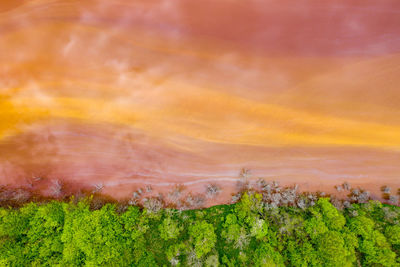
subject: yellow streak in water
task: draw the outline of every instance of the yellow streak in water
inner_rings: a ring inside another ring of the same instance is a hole
[[[257,102],[221,92],[203,88],[191,88],[186,84],[169,83],[169,91],[159,96],[167,100],[164,105],[148,107],[142,103],[129,102],[129,105],[123,105],[119,102],[96,98],[53,97],[47,104],[39,99],[26,97],[19,97],[0,102],[0,134],[2,138],[13,133],[19,132],[24,125],[51,118],[77,119],[91,123],[102,123],[121,124],[144,130],[156,136],[162,137],[166,135],[178,135],[212,142],[264,146],[299,145],[317,145],[321,146],[342,145],[389,148],[395,149],[400,146],[400,127],[352,120],[331,116],[319,115],[283,106]]]

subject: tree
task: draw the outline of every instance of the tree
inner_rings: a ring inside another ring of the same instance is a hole
[[[18,214],[19,212],[6,209],[0,208],[0,266],[12,266],[13,264],[17,266],[23,266],[29,263],[25,260],[24,253],[24,247],[22,242],[18,242],[18,240],[23,240],[23,234],[29,221],[28,222],[28,218],[21,218]],[[18,227],[22,227],[19,230]],[[22,224],[17,224],[20,222]]]
[[[168,217],[164,219],[161,225],[159,225],[159,229],[161,238],[167,241],[167,240],[174,239],[178,237],[182,229],[178,224],[177,221],[168,216]]]
[[[274,248],[270,246],[270,244],[263,242],[256,250],[254,254],[253,263],[254,261],[254,266],[266,267],[273,266],[285,266],[283,257]]]
[[[350,251],[346,248],[344,240],[340,233],[335,231],[327,231],[319,236],[316,243],[317,247],[318,255],[321,261],[321,264],[325,266],[353,266],[353,262],[355,261],[355,257],[348,257],[354,255],[354,251]]]
[[[4,266],[25,266],[34,260],[27,257],[29,253],[29,248],[26,247],[29,245],[27,234],[31,218],[35,215],[38,206],[34,203],[30,203],[17,210],[6,209],[0,208],[0,263],[4,264]]]
[[[387,241],[383,234],[378,231],[374,230],[367,238],[360,241],[360,251],[363,255],[363,264],[370,266],[395,266],[396,260],[396,254],[391,250],[390,246]]]
[[[287,248],[288,260],[290,261],[290,265],[295,266],[299,266],[303,267],[310,266],[316,266],[320,265],[319,257],[317,252],[313,246],[306,238],[299,240],[289,240],[287,243]]]
[[[194,225],[190,226],[189,231],[190,236],[193,238],[194,242],[193,242],[197,258],[201,258],[201,257],[209,252],[214,248],[216,241],[216,236],[215,234],[213,225],[206,222],[206,221],[202,220],[195,223]]]
[[[251,228],[250,235],[255,237],[256,239],[260,239],[264,237],[268,234],[268,224],[264,219],[256,218],[253,222],[251,226]]]
[[[334,230],[341,230],[344,226],[346,222],[346,221],[343,215],[329,202],[329,198],[320,198],[317,202],[315,207],[312,208],[312,210],[316,210],[322,214],[323,218],[323,220],[329,229]]]
[[[208,267],[217,267],[219,266],[219,262],[218,255],[211,255],[209,256],[208,256],[205,262],[205,266]]]
[[[84,263],[87,265],[96,265],[94,266],[115,264],[119,265],[123,263],[126,248],[125,245],[126,243],[122,236],[123,229],[115,210],[115,206],[107,204],[99,210],[91,211],[84,205],[78,206],[77,209],[66,214],[65,228],[62,236],[62,240],[65,244],[64,257],[64,261],[68,264],[79,265]]]
[[[311,218],[305,222],[305,230],[309,235],[311,239],[316,239],[319,235],[323,234],[328,231],[328,228],[325,223],[320,216],[316,216]]]
[[[241,200],[235,206],[235,208],[236,214],[239,220],[244,221],[250,224],[252,223],[252,219],[260,213],[262,212],[262,210],[263,206],[261,201],[262,199],[262,195],[247,192],[242,195],[242,196]]]
[[[390,246],[384,235],[375,229],[375,224],[373,220],[364,216],[360,216],[351,218],[349,224],[349,228],[354,234],[358,236],[359,244],[359,250],[362,254],[362,263],[366,265],[394,266],[396,259],[396,254],[392,251]]]
[[[385,234],[389,242],[393,245],[400,245],[400,225],[395,225],[391,226],[388,226],[385,231]]]
[[[399,266],[400,244],[400,207],[383,205],[376,201],[365,204],[352,204],[351,208],[341,211],[333,207],[326,198],[318,200],[314,206],[305,210],[295,207],[279,207],[269,210],[256,193],[244,193],[240,202],[232,205],[222,205],[200,210],[161,210],[155,214],[139,207],[127,206],[116,211],[116,206],[109,204],[100,206],[95,211],[90,199],[67,203],[54,201],[46,203],[31,203],[15,209],[7,208],[0,208],[0,266],[170,266],[216,266],[220,264],[224,266],[324,266]]]
[[[31,262],[42,266],[45,263],[53,265],[61,261],[64,246],[61,240],[61,236],[64,225],[64,203],[54,201],[45,205],[39,206],[35,214],[31,218],[27,232],[28,244],[26,245],[27,257],[31,259],[35,258],[37,260]]]
[[[233,214],[228,214],[223,225],[223,229],[222,236],[227,239],[228,242],[233,242],[237,240],[239,238],[241,230],[241,226],[239,224],[237,220],[237,217]]]

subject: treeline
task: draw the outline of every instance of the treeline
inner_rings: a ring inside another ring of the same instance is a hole
[[[90,199],[69,202],[29,203],[18,209],[0,208],[0,266],[172,266],[400,266],[400,208],[373,201],[363,204],[354,204],[342,210],[335,208],[327,197],[316,200],[315,205],[303,209],[295,206],[275,207],[264,203],[259,193],[244,193],[239,202],[229,205],[222,205],[200,210],[189,210],[161,209],[156,212],[134,206],[123,206],[116,204],[107,204],[94,210]]]

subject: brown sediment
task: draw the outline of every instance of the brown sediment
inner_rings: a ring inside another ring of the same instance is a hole
[[[297,1],[291,4],[280,1],[194,1],[188,0],[146,1],[45,1],[1,1],[0,9],[0,185],[17,188],[29,186],[35,178],[34,192],[44,197],[56,197],[61,183],[69,186],[67,194],[103,187],[99,192],[119,200],[128,198],[133,191],[148,184],[153,186],[155,194],[168,192],[177,184],[185,184],[187,192],[204,193],[207,183],[218,183],[224,190],[216,197],[206,205],[230,202],[230,196],[235,190],[239,170],[243,167],[250,168],[255,175],[287,185],[298,184],[302,190],[334,192],[333,186],[346,181],[369,190],[378,198],[381,184],[400,188],[400,68],[400,2],[396,1]]]

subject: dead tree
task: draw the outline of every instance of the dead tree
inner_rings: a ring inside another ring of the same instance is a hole
[[[62,183],[61,183],[58,179],[53,181],[53,185],[50,187],[51,193],[52,191],[53,196],[58,197],[61,195],[63,187]]]
[[[98,183],[100,184],[95,184],[94,186],[95,188],[92,192],[93,194],[99,192],[104,188],[104,184],[102,183]]]
[[[216,197],[220,192],[221,191],[220,187],[216,184],[208,184],[206,187],[206,197],[211,199],[212,198]]]

